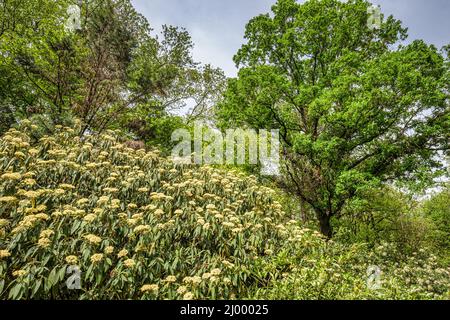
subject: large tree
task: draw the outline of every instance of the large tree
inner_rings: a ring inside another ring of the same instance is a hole
[[[272,13],[255,17],[246,25],[245,36],[247,41],[233,58],[240,69],[237,78],[230,80],[223,100],[218,107],[217,114],[223,126],[233,124],[260,128],[278,128],[283,145],[284,176],[280,183],[313,208],[320,223],[322,234],[332,237],[331,218],[341,216],[345,205],[367,188],[384,182],[402,178],[413,180],[424,176],[424,172],[441,172],[443,154],[448,153],[449,131],[449,73],[448,56],[420,39],[404,46],[407,30],[391,16],[383,19],[379,28],[369,28],[368,23],[370,2],[362,0],[339,1],[335,0],[311,0],[301,4],[293,0],[279,0],[272,8]]]
[[[136,11],[129,0],[90,0],[76,1],[80,6],[80,24],[78,29],[68,29],[69,7],[75,1],[65,0],[0,0],[0,116],[0,133],[20,119],[34,117],[42,120],[43,127],[51,130],[54,124],[69,124],[74,115],[83,121],[82,134],[89,130],[99,132],[109,127],[127,128],[141,139],[148,139],[155,135],[161,117],[171,117],[170,111],[184,106],[187,99],[195,100],[194,115],[204,112],[205,108],[211,106],[217,96],[224,81],[223,73],[217,69],[197,63],[191,58],[193,44],[187,30],[165,25],[160,36],[154,35],[146,18]]]
[[[75,97],[75,93],[80,83],[76,77],[81,55],[76,44],[76,37],[64,35],[64,25],[61,21],[66,14],[68,1],[6,0],[1,2],[0,27],[0,106],[7,122],[2,121],[3,130],[21,118],[44,114],[57,123],[62,122],[62,116],[70,103]]]

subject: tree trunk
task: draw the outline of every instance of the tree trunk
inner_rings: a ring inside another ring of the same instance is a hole
[[[320,227],[321,233],[329,239],[333,238],[332,237],[332,228],[330,223],[331,215],[325,214],[320,214],[319,217]]]
[[[300,204],[300,217],[302,222],[305,223],[308,221],[308,218],[306,206],[303,202],[301,203]]]

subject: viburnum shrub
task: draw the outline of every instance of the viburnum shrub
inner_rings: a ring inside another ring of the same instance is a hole
[[[243,295],[252,281],[248,267],[257,256],[275,250],[276,243],[285,237],[284,225],[276,226],[284,218],[281,206],[273,197],[274,191],[257,185],[256,178],[206,167],[181,166],[159,156],[157,151],[134,150],[126,147],[113,132],[97,136],[76,137],[74,129],[59,127],[53,136],[44,136],[36,143],[31,142],[32,124],[25,120],[20,130],[12,129],[0,139],[0,298],[95,298],[99,299],[138,298],[227,298]],[[72,265],[80,269],[81,290],[70,290],[67,286],[67,268]]]
[[[254,274],[259,274],[259,279],[266,279],[265,283],[251,292],[251,298],[256,299],[324,299],[328,300],[341,299],[393,299],[398,300],[435,299],[450,299],[450,267],[439,265],[437,257],[424,248],[407,257],[399,249],[397,245],[390,243],[384,243],[374,248],[369,248],[364,242],[351,245],[331,241],[325,242],[302,229],[295,237],[287,240],[291,243],[285,246],[271,259],[259,259],[261,263],[253,265]],[[267,278],[268,273],[273,276]]]
[[[74,129],[58,127],[56,134],[35,140],[33,132],[37,127],[25,120],[18,128],[9,130],[0,140],[0,299],[226,299],[265,298],[270,299],[449,298],[450,270],[437,265],[436,259],[425,251],[404,259],[387,245],[370,250],[364,244],[347,245],[325,240],[319,232],[305,228],[297,221],[289,220],[284,213],[276,191],[258,184],[256,178],[234,171],[221,170],[206,166],[180,165],[160,156],[157,150],[150,151],[129,149],[115,132],[110,131],[105,134],[79,137]],[[374,263],[382,270],[382,287],[374,291],[367,286],[367,268]]]

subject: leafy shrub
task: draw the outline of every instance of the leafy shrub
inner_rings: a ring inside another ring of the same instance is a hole
[[[345,213],[341,219],[335,220],[337,233],[335,239],[341,242],[352,243],[359,243],[364,242],[373,246],[378,245],[384,242],[396,243],[398,249],[410,254],[419,250],[425,247],[436,252],[438,248],[437,244],[433,236],[435,232],[434,222],[429,215],[424,215],[417,202],[408,197],[407,195],[392,187],[384,186],[380,188],[368,190],[364,196],[345,208]]]
[[[426,217],[432,220],[435,227],[434,229],[433,238],[436,243],[441,249],[449,262],[450,264],[450,186],[447,187],[427,201],[426,201],[422,207],[422,211]]]
[[[181,166],[159,155],[158,151],[128,149],[113,132],[98,136],[75,136],[76,129],[58,127],[56,135],[43,137],[35,144],[29,139],[35,126],[25,121],[20,130],[10,129],[0,140],[0,298],[19,299],[221,299],[246,298],[291,299],[404,298],[448,298],[450,270],[442,268],[425,250],[409,258],[387,244],[370,251],[365,244],[351,245],[324,240],[319,232],[305,228],[297,221],[287,219],[275,191],[258,185],[254,177],[240,173],[207,167]],[[381,267],[385,281],[380,291],[367,289],[367,267],[373,264]],[[77,266],[81,272],[81,290],[69,290],[67,282],[69,266]]]
[[[256,256],[275,249],[275,245],[282,237],[275,225],[283,215],[280,204],[272,199],[273,190],[257,186],[255,178],[205,167],[198,169],[186,166],[181,167],[159,156],[157,151],[132,150],[119,143],[113,132],[98,137],[90,136],[79,139],[71,128],[59,128],[59,133],[41,138],[36,145],[31,146],[29,136],[32,127],[27,123],[22,132],[12,129],[0,140],[0,208],[1,228],[0,297],[19,298],[190,298],[224,298],[243,294],[251,281],[247,267]],[[77,264],[82,272],[82,290],[68,290],[65,283],[67,266]]]
[[[378,246],[374,249],[369,249],[366,244],[360,244],[346,245],[331,241],[326,243],[304,232],[297,245],[286,247],[270,260],[265,259],[258,269],[261,275],[268,273],[275,275],[263,286],[256,289],[253,298],[260,299],[391,299],[450,299],[450,268],[444,268],[438,262],[437,257],[422,249],[410,256],[406,256],[398,248],[396,244],[385,243]],[[376,279],[370,284],[368,271],[374,267],[379,268],[379,287],[375,287]]]

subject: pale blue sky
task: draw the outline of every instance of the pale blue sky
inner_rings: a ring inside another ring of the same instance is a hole
[[[236,70],[232,58],[244,41],[243,37],[245,25],[249,19],[259,14],[268,12],[276,0],[132,0],[137,10],[147,17],[154,31],[159,31],[162,24],[170,24],[186,28],[191,35],[195,44],[194,58],[203,63],[209,63],[224,70],[228,76],[235,76]],[[450,43],[450,0],[372,0],[373,3],[381,5],[382,11],[387,15],[392,14],[403,22],[409,29],[410,40],[420,38],[439,47]]]

